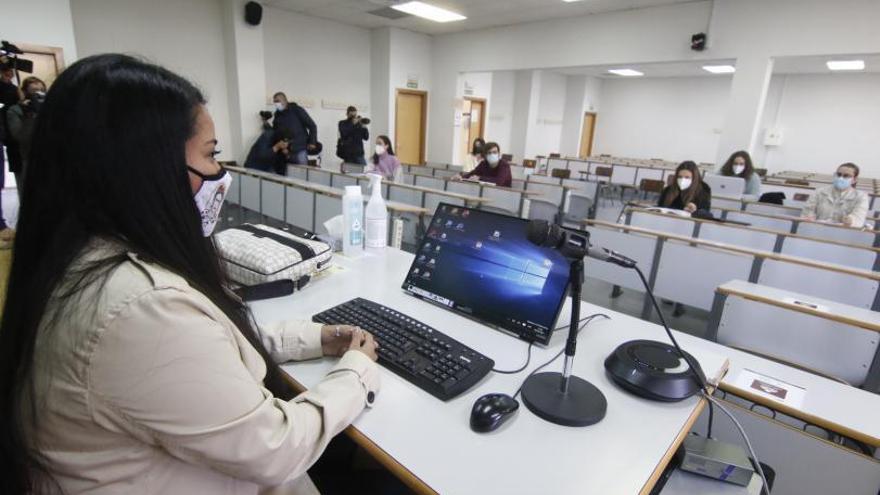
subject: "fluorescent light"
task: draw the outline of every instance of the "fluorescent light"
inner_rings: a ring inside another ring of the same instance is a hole
[[[826,62],[827,68],[833,71],[857,71],[865,69],[865,64],[863,60],[834,60]]]
[[[702,67],[702,69],[708,72],[715,74],[727,74],[735,72],[735,67],[730,65],[707,65]]]
[[[645,74],[637,70],[629,69],[609,69],[608,72],[616,75],[628,77],[641,76]]]
[[[391,6],[393,9],[440,23],[463,20],[467,18],[460,14],[438,7],[418,1],[412,1]]]
[[[563,0],[563,2],[570,3],[580,1],[582,0]]]

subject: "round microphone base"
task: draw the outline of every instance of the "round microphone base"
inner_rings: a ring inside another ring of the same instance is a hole
[[[552,423],[567,426],[586,426],[594,424],[602,420],[606,414],[607,402],[601,391],[589,382],[575,376],[569,378],[567,393],[562,393],[560,387],[563,374],[554,372],[533,374],[523,383],[522,392],[523,402],[529,410],[541,418]]]

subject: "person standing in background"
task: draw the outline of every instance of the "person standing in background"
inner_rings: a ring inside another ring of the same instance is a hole
[[[462,173],[468,173],[474,170],[484,159],[484,154],[485,141],[480,136],[474,140],[471,151],[467,157],[464,164],[462,166]]]
[[[290,154],[292,163],[304,165],[308,164],[308,152],[317,149],[317,127],[315,123],[305,110],[294,102],[289,102],[284,92],[278,92],[272,97],[276,110],[274,114],[273,128],[278,129],[286,129],[291,136],[290,145]]]
[[[9,109],[18,103],[20,95],[17,86],[13,83],[14,75],[14,61],[8,60],[0,65],[0,106],[0,142],[0,192],[5,186],[5,177],[6,163],[5,156],[9,155],[10,163],[10,171],[14,171],[13,168],[18,166],[17,160],[18,152],[17,146],[11,144],[6,127],[6,115]],[[2,194],[0,194],[0,247],[8,247],[14,238],[15,232],[7,225],[2,210]],[[4,154],[4,145],[6,149]]]
[[[761,184],[761,178],[755,170],[749,153],[745,151],[737,151],[730,155],[727,161],[720,169],[720,176],[739,177],[745,179],[745,184],[744,195],[753,196],[760,196]]]
[[[864,227],[869,205],[869,199],[866,193],[855,188],[859,174],[859,167],[853,163],[844,163],[837,168],[832,185],[818,189],[810,197],[802,212],[802,216],[807,219],[837,223],[847,226],[860,228]]]
[[[356,107],[350,105],[347,109],[347,118],[338,122],[339,140],[339,144],[337,154],[345,163],[352,163],[366,165],[364,154],[363,140],[364,141],[369,139],[369,132],[365,125],[370,123],[370,119],[365,119],[358,115]]]
[[[31,140],[38,112],[45,98],[46,86],[41,79],[32,76],[25,79],[21,85],[21,89],[24,96],[23,100],[8,110],[7,115],[7,130],[19,147],[21,161],[19,170],[15,172],[19,190],[23,189],[24,178],[31,147]]]
[[[367,166],[366,173],[372,173],[382,175],[384,180],[397,182],[400,176],[401,170],[400,161],[395,155],[392,144],[389,138],[383,134],[377,137],[375,145],[375,152],[371,159],[371,163]]]

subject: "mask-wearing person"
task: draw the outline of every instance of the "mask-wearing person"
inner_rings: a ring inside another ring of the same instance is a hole
[[[677,178],[677,183],[679,187],[682,191],[689,189],[692,183],[692,179],[690,178]]]
[[[860,228],[864,227],[869,205],[869,198],[867,194],[855,187],[859,173],[859,167],[852,163],[846,163],[838,167],[834,175],[831,185],[815,190],[810,196],[802,212],[802,216],[808,219],[842,224],[848,226]]]
[[[762,183],[759,174],[755,171],[750,154],[745,149],[732,153],[720,170],[720,175],[730,177],[737,177],[742,178],[745,182],[743,194],[751,197],[756,200],[760,195]]]
[[[376,138],[374,148],[375,152],[367,166],[366,172],[382,175],[385,180],[390,181],[398,181],[401,171],[400,161],[395,155],[390,139],[386,135],[381,135]]]
[[[223,203],[230,187],[232,183],[232,177],[224,168],[212,175],[206,175],[191,167],[187,167],[191,172],[201,178],[202,182],[201,186],[194,196],[195,203],[200,214],[202,223],[203,235],[207,238],[212,234],[218,220]]]
[[[674,184],[666,187],[662,192],[658,202],[658,206],[666,208],[682,210],[692,213],[698,210],[704,210],[708,211],[711,207],[711,189],[701,178],[701,173],[694,161],[686,161],[677,166]]]
[[[500,148],[497,143],[491,142],[486,144],[484,148],[485,154],[485,159],[475,169],[456,177],[467,179],[473,177],[477,177],[480,181],[492,183],[499,186],[508,187],[512,187],[512,175],[509,163],[501,158]]]

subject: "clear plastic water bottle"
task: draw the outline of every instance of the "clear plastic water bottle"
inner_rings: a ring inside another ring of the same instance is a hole
[[[343,218],[344,225],[343,232],[343,255],[350,257],[356,257],[363,254],[364,238],[364,217],[363,198],[360,186],[345,186],[345,192],[342,198]]]

